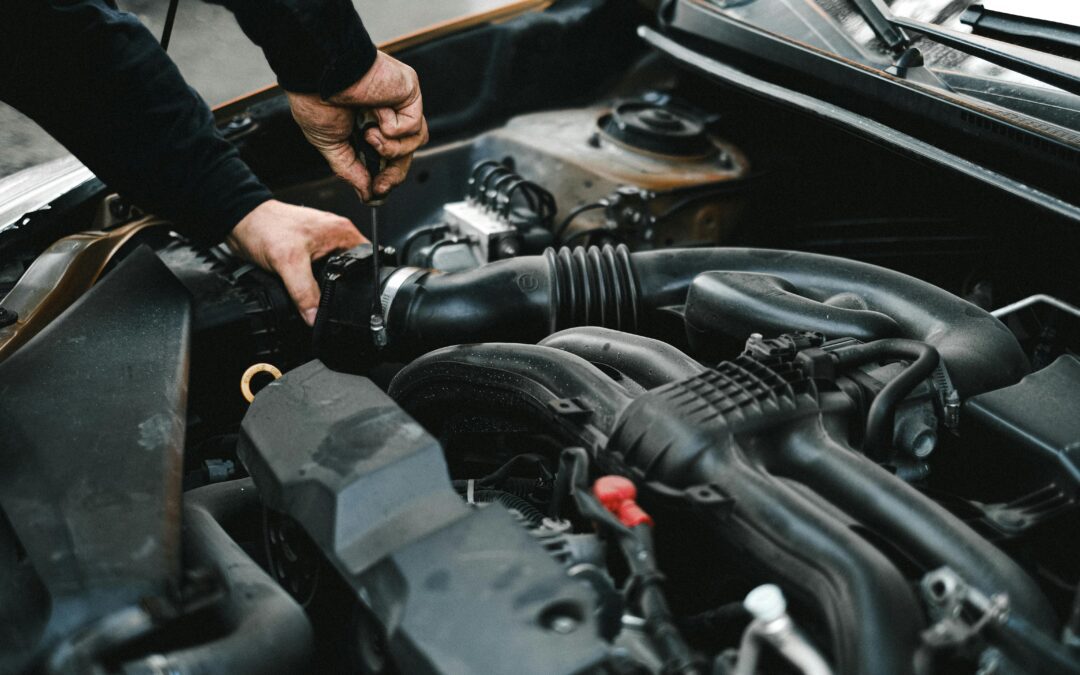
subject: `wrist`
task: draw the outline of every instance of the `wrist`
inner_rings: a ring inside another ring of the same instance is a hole
[[[325,69],[319,83],[319,93],[322,99],[327,101],[349,89],[353,84],[364,79],[377,63],[379,51],[369,39],[363,42],[351,44],[349,48],[340,53]]]

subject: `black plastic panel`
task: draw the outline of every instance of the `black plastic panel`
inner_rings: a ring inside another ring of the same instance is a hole
[[[34,579],[44,592],[36,594],[0,582],[0,607],[17,607],[20,630],[0,630],[0,672],[13,672],[57,638],[109,613],[148,597],[163,596],[180,575],[180,473],[184,440],[190,316],[189,297],[177,280],[149,249],[140,248],[40,334],[0,366],[0,504],[9,527],[0,527],[0,550],[12,547],[16,554],[0,557],[0,579]],[[35,598],[33,607],[22,604],[28,596]]]
[[[440,444],[368,379],[331,371],[317,360],[295,370],[261,391],[243,421],[239,451],[267,506],[295,518],[386,630],[388,648],[403,673],[579,673],[598,666],[608,657],[608,645],[600,638],[594,618],[595,598],[586,586],[573,579],[500,504],[471,510],[453,490]]]
[[[984,456],[994,458],[992,463],[1007,473],[1014,488],[1034,490],[1051,483],[1075,498],[1080,498],[1080,360],[1070,354],[1059,358],[1051,365],[1026,377],[1015,385],[973,397],[966,403],[963,418],[966,433],[980,442]]]

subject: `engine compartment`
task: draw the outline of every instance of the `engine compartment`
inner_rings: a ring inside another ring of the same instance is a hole
[[[0,504],[0,563],[19,584],[0,595],[4,622],[29,626],[2,639],[0,670],[58,672],[300,672],[1007,673],[1080,671],[1080,559],[1074,553],[1080,492],[1080,326],[1074,300],[1076,229],[967,180],[726,88],[645,51],[633,31],[641,16],[600,2],[577,2],[416,47],[404,56],[429,81],[434,145],[418,154],[408,181],[381,209],[380,242],[335,255],[318,267],[323,300],[314,332],[304,329],[277,280],[219,249],[196,245],[156,221],[120,244],[101,281],[0,366],[0,381],[23,384],[36,400],[83,396],[83,408],[55,426],[11,403],[0,404],[0,425],[39,461],[7,464]],[[302,146],[279,96],[223,112],[222,128],[282,199],[344,214],[370,234],[369,211]],[[122,481],[105,471],[72,502],[67,490],[82,470],[65,455],[90,420],[116,409],[158,420],[155,427],[121,424],[100,446],[141,445],[123,472],[157,502],[134,524],[124,523],[123,508],[136,508]],[[105,326],[130,327],[159,350],[129,376]],[[78,373],[76,393],[37,377],[58,348],[80,336],[93,348],[64,351],[63,372]],[[78,509],[88,509],[110,550],[62,538]],[[493,54],[473,83],[437,77],[475,57],[481,46]],[[144,536],[157,572],[124,542]],[[11,285],[32,287],[43,271],[29,266]],[[56,489],[26,507],[34,480]],[[154,313],[138,297],[167,294]],[[245,377],[255,400],[245,402],[238,385]],[[74,590],[100,593],[97,609]],[[83,393],[97,390],[96,413]]]

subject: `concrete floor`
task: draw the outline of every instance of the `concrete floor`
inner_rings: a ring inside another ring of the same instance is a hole
[[[195,0],[184,0],[180,3],[169,51],[189,83],[212,105],[225,101],[273,82],[274,78],[259,49],[247,40],[228,11],[219,6]],[[430,24],[469,12],[487,9],[506,4],[505,0],[353,0],[375,42],[381,42]],[[63,147],[30,120],[9,106],[0,103],[0,177],[66,154]],[[155,35],[160,35],[168,2],[164,0],[119,0],[120,8],[135,13]]]

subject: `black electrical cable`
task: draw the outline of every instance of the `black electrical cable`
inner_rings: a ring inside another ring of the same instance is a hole
[[[579,216],[588,211],[600,208],[604,208],[609,204],[605,201],[581,205],[573,209],[553,231],[554,236],[557,242],[563,233],[572,223]]]
[[[508,222],[512,222],[515,212],[512,208],[514,193],[520,191],[528,205],[531,215],[524,218],[522,223],[514,223],[515,225],[522,224],[550,229],[556,210],[554,196],[535,182],[519,177],[519,179],[509,185],[502,191],[497,210]]]
[[[504,163],[489,159],[476,163],[470,171],[465,197],[487,208],[491,209],[508,223],[520,228],[540,227],[550,229],[557,210],[554,195],[535,182],[525,179]],[[514,209],[514,196],[520,194],[519,208]]]
[[[179,0],[170,0],[161,39],[161,46],[163,50],[167,52],[173,29]]]
[[[486,182],[490,176],[499,172],[507,170],[503,164],[493,160],[486,160],[477,164],[472,171],[467,186],[467,196],[472,199],[477,200],[481,198],[486,187]]]
[[[434,267],[434,254],[441,248],[454,244],[459,243],[460,239],[456,238],[451,238],[449,239],[443,239],[433,243],[427,250],[426,255],[426,259],[421,267]]]
[[[506,219],[509,219],[513,194],[522,186],[530,182],[518,175],[515,181],[511,182],[506,189],[501,191],[496,206],[496,212]],[[523,195],[529,207],[532,211],[536,212],[538,208],[537,204],[532,194],[529,190],[524,190]]]
[[[442,233],[448,231],[449,227],[444,224],[438,224],[419,228],[409,233],[398,250],[398,263],[400,267],[408,263],[408,252],[418,239],[425,236],[434,236]]]
[[[512,177],[516,175],[504,166],[501,165],[485,175],[484,179],[479,184],[479,189],[475,197],[482,205],[489,206],[488,202],[493,178],[497,181],[501,180],[505,177]]]
[[[548,459],[542,455],[534,453],[526,453],[517,455],[504,464],[494,472],[479,479],[478,483],[486,486],[497,485],[511,476],[512,472],[523,464],[533,465],[537,467],[542,478],[550,480],[552,476],[548,463]]]
[[[492,171],[503,166],[500,162],[491,159],[481,161],[474,165],[470,172],[470,176],[467,182],[467,188],[466,192],[468,197],[476,198],[481,173],[485,171]]]
[[[729,181],[689,195],[671,205],[656,217],[656,221],[660,222],[688,206],[704,199],[723,196],[744,191],[748,187],[748,183],[759,179],[764,173],[750,174],[738,180]]]
[[[903,372],[887,384],[875,397],[868,413],[864,442],[864,452],[877,459],[891,444],[897,405],[906,398],[917,385],[932,375],[940,360],[939,352],[933,347],[920,341],[901,339],[886,339],[836,350],[833,354],[839,369],[847,369],[886,359],[907,360],[912,362]]]
[[[614,534],[626,560],[630,573],[626,588],[637,604],[647,629],[664,664],[663,673],[698,674],[701,670],[692,652],[677,629],[660,585],[664,578],[656,567],[651,528],[647,524],[629,528],[602,505],[592,492],[588,483],[589,458],[583,447],[566,448],[560,458],[559,478],[563,483],[556,482],[556,493],[561,489],[569,494],[556,495],[560,500],[571,495],[582,516],[594,521]]]
[[[493,182],[487,190],[483,200],[484,205],[493,210],[497,210],[502,188],[506,185],[511,184],[521,178],[517,174],[507,170],[505,174],[501,176]]]

